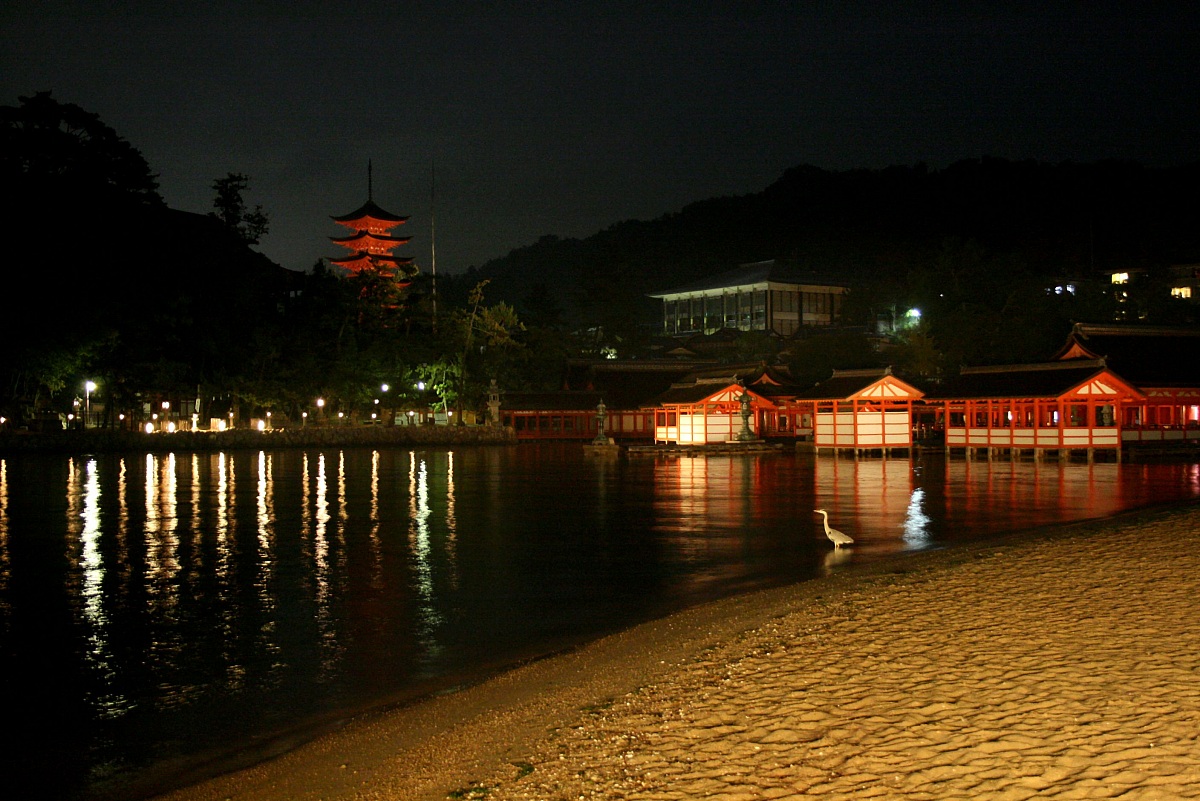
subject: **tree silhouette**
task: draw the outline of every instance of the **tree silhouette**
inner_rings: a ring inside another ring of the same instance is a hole
[[[249,177],[239,173],[229,173],[223,178],[216,179],[212,185],[216,194],[213,201],[214,211],[209,214],[219,219],[235,231],[245,244],[256,245],[269,232],[269,218],[260,204],[248,211],[242,195],[249,187]]]
[[[0,175],[14,197],[33,197],[79,204],[94,200],[116,199],[151,206],[163,206],[156,179],[141,153],[100,120],[99,116],[71,103],[60,103],[47,92],[39,92],[30,97],[19,97],[19,107],[0,106]]]

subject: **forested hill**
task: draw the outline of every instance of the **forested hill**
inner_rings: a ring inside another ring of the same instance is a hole
[[[471,270],[456,282],[461,288],[489,278],[488,297],[510,301],[526,314],[559,313],[572,322],[604,325],[645,312],[644,293],[665,289],[747,262],[792,257],[817,270],[834,273],[861,285],[903,284],[911,272],[935,259],[948,242],[962,242],[1020,269],[1049,276],[1084,278],[1110,269],[1143,268],[1200,261],[1200,164],[1154,169],[1119,161],[1088,164],[1020,162],[987,158],[963,161],[937,171],[923,165],[875,170],[829,171],[809,166],[794,167],[760,193],[700,201],[656,220],[620,222],[583,240],[549,237]]]

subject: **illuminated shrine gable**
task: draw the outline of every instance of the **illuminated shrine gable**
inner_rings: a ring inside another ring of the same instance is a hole
[[[1093,378],[1073,390],[1072,395],[1083,397],[1112,398],[1123,398],[1138,397],[1142,394],[1132,387],[1118,380],[1110,373],[1106,372]]]
[[[917,389],[888,376],[863,390],[858,397],[884,399],[888,398],[903,399],[914,399],[923,397],[924,393]]]

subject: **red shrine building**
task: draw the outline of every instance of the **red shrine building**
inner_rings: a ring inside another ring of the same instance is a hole
[[[1054,358],[1068,362],[1082,362],[1091,359],[1101,359],[1138,389],[1145,397],[1125,405],[1121,419],[1122,435],[1125,443],[1200,442],[1200,330],[1193,328],[1091,324],[1077,323],[1063,346]]]
[[[371,198],[369,189],[367,202],[359,208],[347,214],[332,217],[333,221],[353,231],[351,235],[340,237],[330,237],[331,241],[347,249],[350,253],[343,257],[329,259],[331,263],[341,267],[355,276],[368,269],[377,269],[387,277],[395,277],[399,271],[400,283],[406,284],[405,278],[415,271],[412,267],[413,258],[393,255],[392,251],[410,241],[411,237],[391,236],[391,231],[406,222],[410,218],[393,214],[381,208]]]
[[[771,393],[780,384],[767,368],[753,365],[730,365],[689,374],[646,405],[655,413],[654,444],[709,445],[739,440],[746,426],[750,436],[757,440],[762,420],[772,418],[778,407]]]
[[[795,421],[791,428],[796,436],[810,435],[816,452],[847,450],[861,451],[880,450],[886,455],[893,449],[910,449],[914,443],[914,403],[919,403],[926,393],[893,374],[892,367],[883,368],[835,370],[830,378],[809,389],[793,393],[787,406]]]
[[[1039,460],[1049,450],[1066,459],[1072,451],[1086,451],[1090,462],[1095,451],[1111,451],[1120,457],[1122,442],[1121,422],[1128,407],[1144,402],[1145,396],[1138,388],[1111,370],[1103,359],[1075,359],[1033,364],[972,367],[963,367],[959,377],[944,384],[933,397],[926,398],[924,403],[941,407],[937,415],[945,432],[945,450],[963,448],[968,455],[984,450],[990,458],[995,452],[1006,451],[1013,457],[1026,450]]]

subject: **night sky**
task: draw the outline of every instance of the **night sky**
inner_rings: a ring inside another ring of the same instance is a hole
[[[354,210],[367,198],[367,160],[374,164],[374,198],[384,209],[413,218],[400,232],[415,238],[399,252],[429,270],[431,208],[436,210],[437,272],[457,272],[549,235],[584,237],[622,220],[655,218],[699,199],[760,191],[791,166],[810,164],[831,170],[922,163],[936,168],[979,155],[1052,161],[1121,158],[1164,167],[1198,160],[1200,139],[1200,3],[997,3],[984,12],[978,3],[743,2],[717,3],[198,3],[192,11],[177,3],[10,2],[0,8],[0,105],[43,89],[93,112],[144,154],[173,208],[209,212],[213,179],[235,171],[251,176],[250,204],[262,204],[272,220],[260,250],[289,269],[308,269],[317,258],[342,255],[327,238],[344,232],[328,218]],[[436,169],[436,203],[431,204],[431,175]]]

